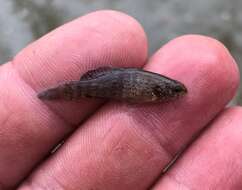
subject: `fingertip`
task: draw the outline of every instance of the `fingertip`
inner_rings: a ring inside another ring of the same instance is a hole
[[[211,65],[211,68],[209,67],[208,66],[208,70],[214,69],[216,70],[220,68],[227,72],[227,74],[231,74],[233,77],[237,82],[238,84],[239,78],[239,71],[238,66],[229,51],[222,42],[218,41],[218,40],[211,37],[201,35],[189,34],[188,35],[184,35],[176,38],[172,40],[163,47],[167,47],[170,51],[177,51],[177,55],[179,56],[180,55],[184,57],[186,56],[190,56],[191,60],[191,61],[195,61],[191,58],[200,58],[202,64],[200,65],[206,67],[205,63]],[[198,59],[197,62],[194,62],[190,64],[198,65],[199,61]],[[182,49],[181,53],[179,55],[179,49]],[[212,68],[214,66],[216,68]]]
[[[164,74],[166,74],[185,83],[188,88],[188,90],[192,89],[193,92],[200,93],[198,94],[192,94],[196,97],[200,97],[201,95],[206,97],[220,94],[220,97],[216,100],[220,100],[223,102],[228,102],[234,96],[239,84],[240,79],[239,74],[239,70],[237,65],[234,59],[231,55],[227,49],[222,43],[217,40],[210,37],[199,35],[186,35],[179,37],[172,40],[162,47],[152,58],[152,62],[159,62],[159,64],[153,64],[151,69],[157,70],[153,67],[163,68]]]
[[[132,43],[133,44],[129,46],[136,47],[132,49],[129,49],[130,53],[140,57],[141,60],[145,60],[147,59],[148,49],[148,42],[146,34],[143,28],[139,22],[133,17],[123,12],[118,11],[114,10],[99,10],[88,14],[83,17],[79,18],[80,19],[85,18],[85,19],[88,23],[88,25],[90,25],[90,21],[94,21],[93,25],[97,21],[100,23],[97,25],[104,25],[109,22],[111,23],[115,23],[115,25],[117,25],[119,29],[123,30],[122,33],[125,34],[129,34],[124,36],[120,36],[120,37],[123,41],[127,40],[128,43]]]
[[[28,46],[19,53],[17,55],[13,60],[13,64],[23,79],[33,87],[40,86],[48,86],[64,79],[70,79],[79,78],[79,76],[87,70],[102,66],[109,65],[120,67],[124,66],[128,67],[142,67],[147,58],[147,40],[145,32],[139,23],[132,17],[117,11],[103,10],[90,13],[74,20],[54,30]]]

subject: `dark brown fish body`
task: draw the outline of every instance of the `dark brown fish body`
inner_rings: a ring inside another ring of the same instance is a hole
[[[135,68],[99,68],[99,69],[90,71],[85,74],[81,77],[80,81],[72,81],[65,83],[53,88],[48,89],[38,94],[38,97],[42,99],[57,99],[76,100],[82,97],[104,98],[132,102],[143,102],[166,101],[178,97],[186,93],[187,91],[184,85],[179,82],[158,74],[150,72]]]

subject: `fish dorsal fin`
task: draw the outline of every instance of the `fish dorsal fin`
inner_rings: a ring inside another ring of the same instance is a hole
[[[89,80],[93,79],[106,75],[107,72],[112,70],[114,68],[110,67],[106,66],[107,67],[100,67],[94,70],[91,70],[85,73],[81,76],[80,80]]]

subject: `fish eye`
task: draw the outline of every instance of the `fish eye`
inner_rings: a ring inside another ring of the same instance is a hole
[[[185,86],[183,85],[178,85],[174,87],[173,90],[174,93],[180,95],[178,94],[183,94],[187,93],[187,90]]]
[[[185,90],[180,86],[178,84],[176,87],[175,85],[174,92],[181,92]]]
[[[175,93],[176,92],[178,92],[183,91],[181,90],[183,89],[178,86],[174,88]]]

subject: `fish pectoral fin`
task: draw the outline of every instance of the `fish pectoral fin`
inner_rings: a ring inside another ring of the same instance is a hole
[[[107,66],[104,67],[100,67],[94,70],[91,70],[85,73],[81,76],[80,80],[89,80],[97,78],[105,75],[114,68]]]

